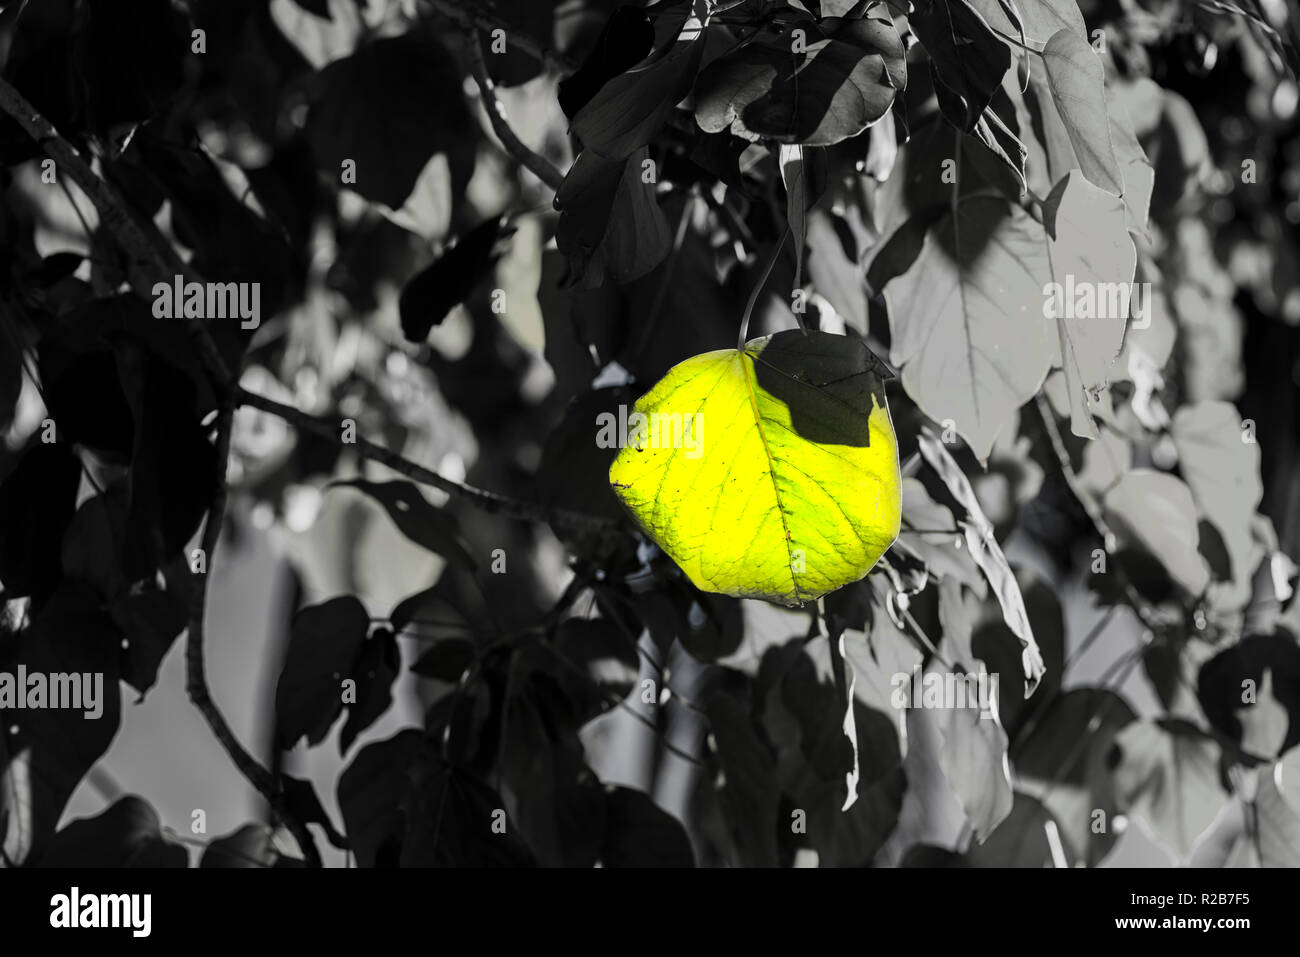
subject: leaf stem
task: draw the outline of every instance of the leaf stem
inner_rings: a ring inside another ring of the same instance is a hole
[[[769,256],[767,263],[759,280],[753,289],[742,316],[739,333],[737,351],[744,351],[749,322],[754,308],[762,291],[769,279],[787,237],[791,233],[788,223],[778,242]],[[804,327],[796,315],[801,331]]]

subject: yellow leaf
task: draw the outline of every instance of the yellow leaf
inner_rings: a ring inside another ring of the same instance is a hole
[[[626,440],[609,471],[613,489],[641,526],[701,590],[799,605],[864,577],[898,535],[901,515],[901,480],[896,440],[882,384],[889,370],[859,339],[819,332],[789,331],[747,342],[745,349],[708,352],[678,364],[638,402],[628,419]]]

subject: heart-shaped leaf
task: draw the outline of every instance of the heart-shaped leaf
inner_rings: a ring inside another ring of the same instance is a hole
[[[1102,61],[1084,38],[1072,30],[1062,29],[1053,35],[1045,45],[1042,54],[1048,85],[1083,173],[1093,184],[1117,196],[1124,194],[1124,185],[1112,143],[1110,122],[1108,118]]]
[[[901,512],[901,483],[896,442],[882,384],[889,371],[860,340],[819,332],[789,331],[750,341],[743,350],[719,350],[694,357],[677,365],[636,404],[622,448],[609,472],[616,493],[635,518],[702,590],[798,605],[863,577],[898,535]]]

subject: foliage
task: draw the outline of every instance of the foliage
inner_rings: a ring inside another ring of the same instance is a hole
[[[299,866],[345,851],[356,865],[892,865],[1063,866],[1111,861],[1294,864],[1300,859],[1300,603],[1293,594],[1300,543],[1300,277],[1296,30],[1285,5],[1093,0],[574,0],[271,0],[38,0],[0,5],[0,423],[8,429],[0,464],[0,670],[103,674],[104,715],[0,705],[0,832],[4,862],[184,866],[188,857],[145,799],[127,795],[72,823],[64,808],[118,734],[124,682],[144,697],[185,632],[188,692],[228,755],[267,800],[268,818],[206,843],[201,866]],[[704,442],[740,441],[757,416],[792,424],[777,461],[817,472],[795,480],[797,528],[851,528],[806,554],[808,580],[749,589],[759,522],[741,501],[764,469],[754,452],[697,477],[672,496],[628,489],[631,450],[597,440],[600,424],[694,387],[708,414]],[[304,601],[267,657],[282,662],[265,749],[232,735],[204,679],[231,596],[210,573],[255,513],[292,539],[346,515],[353,524],[294,553]],[[682,369],[744,367],[742,327],[767,344],[793,342],[788,380],[762,383],[763,409],[693,386]],[[257,284],[259,314],[158,318],[172,281]],[[336,736],[348,766],[326,792],[282,769]],[[869,504],[827,464],[843,445],[902,503]],[[989,699],[957,705],[933,689],[963,675],[996,676]],[[694,550],[703,527],[740,571],[704,569]],[[402,700],[417,700],[423,722],[380,733],[377,724]],[[348,564],[350,588],[321,586],[329,561]],[[872,378],[861,390],[826,368]]]

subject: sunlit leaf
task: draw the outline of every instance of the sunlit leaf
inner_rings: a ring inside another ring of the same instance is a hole
[[[745,349],[710,352],[680,363],[635,405],[642,429],[629,422],[629,439],[610,469],[610,480],[618,496],[644,528],[702,590],[800,605],[865,575],[898,535],[901,507],[898,453],[883,389],[884,367],[859,339],[793,331],[749,341]]]

